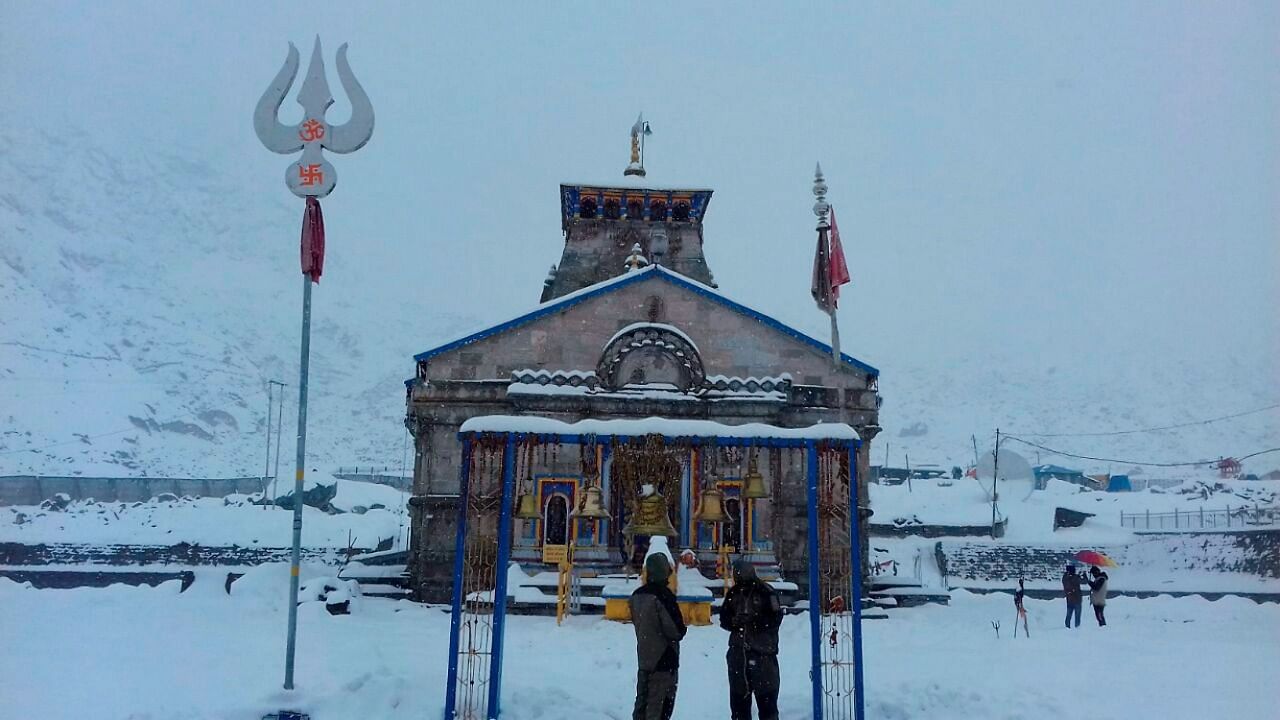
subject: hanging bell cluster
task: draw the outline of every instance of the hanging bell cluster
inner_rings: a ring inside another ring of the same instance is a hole
[[[758,470],[754,454],[750,459],[748,472],[746,476],[742,493],[743,497],[749,499],[762,499],[770,497],[770,493],[765,483],[764,477]]]
[[[725,522],[730,519],[724,510],[724,496],[721,490],[713,488],[709,488],[702,491],[698,509],[695,514],[695,518],[698,522],[707,523],[716,523]]]
[[[603,505],[602,492],[599,487],[592,486],[586,489],[581,506],[573,513],[573,517],[577,519],[589,519],[598,520],[609,519],[610,515],[605,509]]]

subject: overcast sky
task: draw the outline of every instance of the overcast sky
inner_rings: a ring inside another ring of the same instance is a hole
[[[331,55],[345,40],[353,69],[374,102],[378,123],[372,143],[352,156],[330,156],[342,179],[326,206],[332,251],[326,279],[351,268],[386,275],[386,312],[405,313],[488,293],[475,315],[486,319],[535,304],[547,266],[559,260],[558,182],[622,178],[630,125],[641,109],[653,126],[646,159],[652,183],[712,187],[706,248],[716,278],[728,294],[820,333],[825,323],[806,296],[813,246],[812,169],[823,162],[855,279],[843,302],[846,349],[877,366],[922,349],[980,353],[1000,344],[1034,356],[1069,348],[1139,359],[1154,350],[1199,356],[1280,351],[1276,309],[1280,266],[1280,17],[1275,3],[1043,3],[912,4],[802,7],[797,4],[460,3],[434,6],[343,3],[19,3],[1,0],[0,13],[0,121],[20,126],[78,124],[112,142],[181,149],[228,168],[281,203],[295,202],[282,183],[287,158],[266,152],[251,133],[252,106],[282,63],[290,39],[307,59],[314,34],[322,35],[336,102],[329,118],[341,123],[348,113]],[[296,227],[282,228],[281,253],[295,254]],[[301,116],[291,96],[284,119]]]

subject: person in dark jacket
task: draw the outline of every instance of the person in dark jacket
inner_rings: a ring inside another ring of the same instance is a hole
[[[1018,584],[1018,588],[1015,592],[1014,596],[1014,600],[1016,611],[1014,630],[1014,636],[1016,637],[1018,622],[1021,621],[1024,632],[1024,637],[1029,638],[1029,631],[1027,613],[1024,605],[1025,593],[1025,589],[1024,580],[1020,578]]]
[[[761,720],[778,720],[777,700],[780,686],[778,660],[778,629],[784,617],[778,595],[769,584],[759,579],[752,564],[743,558],[733,564],[735,583],[724,598],[720,614],[720,626],[731,633],[726,657],[729,677],[731,720],[750,720],[753,694]]]
[[[645,561],[646,583],[633,592],[629,600],[632,620],[637,640],[638,673],[633,720],[671,720],[677,689],[679,658],[679,644],[687,631],[675,595],[667,585],[672,569],[665,555],[653,553]]]
[[[1062,582],[1067,604],[1066,627],[1071,629],[1074,614],[1074,626],[1079,627],[1081,614],[1082,596],[1081,575],[1077,573],[1074,564],[1068,564],[1062,578]]]
[[[1091,566],[1090,577],[1087,581],[1091,591],[1091,602],[1099,628],[1106,625],[1104,614],[1108,588],[1108,575],[1096,566]]]

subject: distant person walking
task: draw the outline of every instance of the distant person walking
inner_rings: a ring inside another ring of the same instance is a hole
[[[1082,595],[1081,575],[1077,573],[1074,564],[1068,564],[1062,578],[1062,582],[1067,604],[1066,627],[1071,629],[1074,615],[1074,627],[1079,627],[1081,617]]]
[[[1107,596],[1109,575],[1096,566],[1092,566],[1089,572],[1090,577],[1088,583],[1091,591],[1090,598],[1096,619],[1099,627],[1105,626],[1106,622],[1104,614]]]
[[[653,554],[645,560],[646,583],[631,594],[629,601],[637,642],[638,672],[633,720],[670,720],[674,709],[678,681],[679,645],[686,631],[675,595],[667,585],[672,569],[665,555]]]
[[[776,590],[757,576],[754,566],[744,558],[732,564],[735,583],[725,597],[720,614],[720,625],[731,633],[726,656],[729,678],[731,720],[750,720],[753,694],[761,720],[778,720],[777,700],[780,686],[778,659],[778,629],[784,617]]]
[[[1019,620],[1023,625],[1024,637],[1029,638],[1029,631],[1027,613],[1024,605],[1025,591],[1024,580],[1020,578],[1018,588],[1015,592],[1014,596],[1014,600],[1017,613],[1015,620],[1014,631],[1014,637],[1016,637]]]

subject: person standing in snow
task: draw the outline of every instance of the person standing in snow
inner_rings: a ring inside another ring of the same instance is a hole
[[[725,596],[720,613],[720,626],[731,633],[726,656],[729,679],[731,720],[750,720],[753,694],[761,720],[778,720],[777,700],[780,686],[778,660],[778,629],[784,617],[776,590],[757,576],[754,566],[746,559],[741,558],[733,563],[734,585]]]
[[[1092,566],[1089,572],[1090,576],[1088,582],[1091,592],[1091,602],[1099,628],[1106,625],[1104,614],[1108,588],[1108,575],[1096,566]]]
[[[1024,580],[1020,578],[1018,588],[1015,592],[1014,597],[1016,612],[1014,631],[1014,635],[1016,636],[1018,622],[1021,621],[1024,631],[1024,636],[1029,638],[1029,631],[1027,615],[1024,605],[1025,591]]]
[[[687,632],[675,595],[667,585],[672,569],[665,555],[656,553],[645,559],[646,583],[631,594],[629,604],[637,641],[638,672],[633,720],[671,720],[677,688],[679,659],[679,644]]]
[[[1073,614],[1075,627],[1079,627],[1081,614],[1082,594],[1081,575],[1077,573],[1074,564],[1068,564],[1062,578],[1062,582],[1067,604],[1066,627],[1071,629]]]

